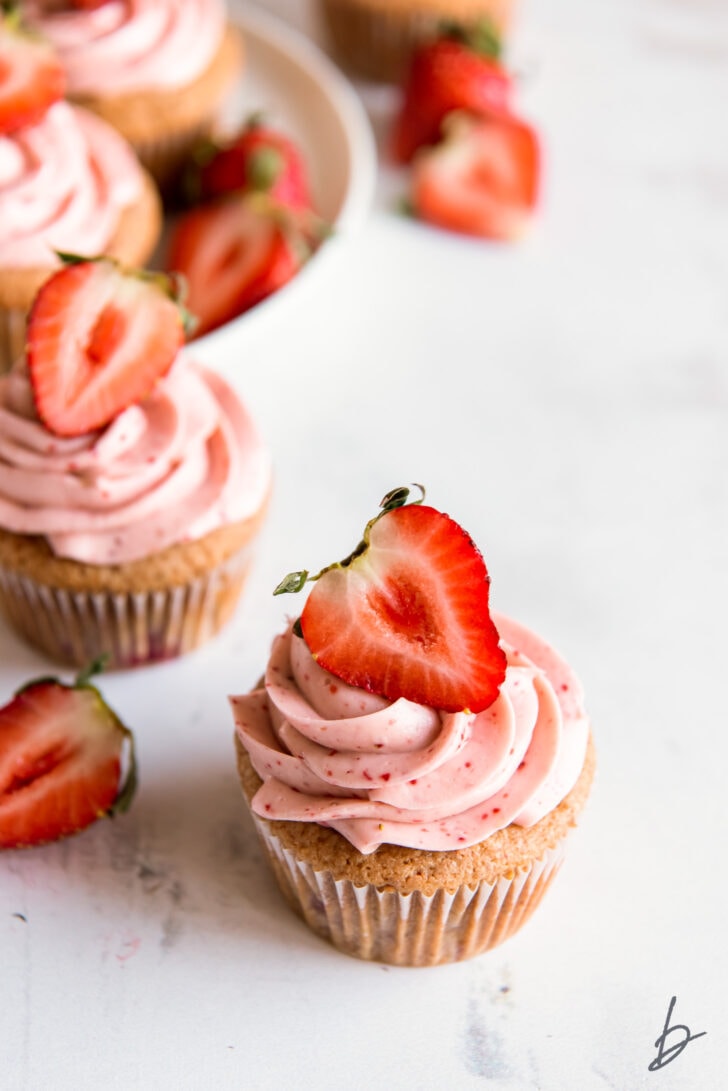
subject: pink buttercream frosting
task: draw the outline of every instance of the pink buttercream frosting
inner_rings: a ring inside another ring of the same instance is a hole
[[[112,0],[92,10],[75,9],[52,0],[26,0],[22,8],[26,19],[54,44],[66,71],[69,93],[101,96],[133,93],[146,90],[178,88],[196,79],[210,64],[222,39],[226,22],[225,6],[220,0]]]
[[[134,154],[120,135],[103,121],[84,110],[60,102],[51,107],[41,122],[8,136],[0,136],[0,265],[12,268],[46,267],[59,264],[55,250],[93,255],[104,252],[114,236],[122,210],[136,201],[142,191],[142,173]]]
[[[507,658],[506,676],[495,703],[479,714],[442,712],[401,699],[393,702],[348,685],[317,665],[303,640],[289,629],[275,640],[262,687],[231,700],[238,735],[263,783],[251,802],[254,812],[264,818],[313,822],[334,828],[365,855],[386,843],[434,851],[454,850],[478,843],[511,823],[529,827],[556,807],[574,785],[583,766],[589,730],[580,683],[564,660],[543,640],[514,621],[498,615],[495,620]]]
[[[56,555],[95,564],[123,563],[146,557],[176,543],[198,539],[218,528],[252,516],[266,499],[270,477],[270,463],[254,424],[235,392],[219,375],[190,362],[182,355],[146,399],[126,409],[103,430],[71,439],[53,436],[36,417],[28,375],[22,368],[0,377],[0,527],[17,534],[45,536]]]

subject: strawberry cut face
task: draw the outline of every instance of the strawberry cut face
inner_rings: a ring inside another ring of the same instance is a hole
[[[114,809],[126,809],[136,784],[131,735],[105,703],[97,689],[85,683],[69,686],[47,679],[29,685],[0,710],[0,848],[13,848],[45,843],[78,832]],[[122,769],[126,747],[130,750],[131,765],[126,783],[122,786]]]
[[[516,238],[524,229],[537,203],[540,160],[538,140],[532,128],[513,116],[481,118],[458,112],[447,116],[445,138],[437,147],[420,150],[413,163],[411,196],[414,209],[420,218],[445,229],[487,238],[505,240]]]
[[[64,267],[43,285],[32,308],[28,324],[27,360],[38,415],[51,432],[65,436],[79,435],[104,426],[128,406],[146,397],[159,377],[167,373],[184,340],[183,317],[166,278],[124,271],[111,260],[80,261]]]
[[[290,281],[310,256],[317,243],[315,236],[319,229],[317,218],[285,208],[263,195],[247,196],[241,193],[234,193],[181,215],[176,223],[170,242],[167,267],[182,274],[187,282],[189,307],[199,320],[197,334],[206,333],[235,318],[267,298]]]
[[[414,504],[390,509],[368,525],[362,545],[342,565],[334,565],[320,574],[304,608],[300,622],[303,635],[318,664],[344,681],[394,700],[403,698],[445,711],[481,711],[494,701],[505,674],[505,659],[488,608],[489,580],[484,560],[467,533],[446,515],[428,506]]]

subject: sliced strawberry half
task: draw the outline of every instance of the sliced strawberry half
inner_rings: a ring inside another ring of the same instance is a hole
[[[404,90],[402,105],[395,124],[393,139],[393,155],[400,163],[409,163],[419,148],[437,143],[445,117],[454,110],[464,110],[485,115],[506,112],[509,107],[513,80],[500,61],[500,44],[487,25],[480,24],[469,31],[459,27],[452,27],[441,37],[418,48],[413,55]]]
[[[405,504],[409,489],[390,492],[383,502],[384,511],[367,525],[362,542],[348,558],[319,572],[300,619],[300,630],[317,663],[347,683],[395,700],[400,697],[445,711],[481,711],[494,701],[505,676],[506,659],[489,612],[489,579],[484,560],[468,534],[447,515],[421,503]],[[276,589],[276,593],[301,589],[309,574],[293,573]]]
[[[454,231],[500,240],[513,239],[521,233],[537,203],[539,172],[539,146],[536,134],[530,126],[512,116],[481,118],[456,112],[447,118],[445,140],[436,147],[419,151],[414,163],[411,181],[411,202],[416,215],[432,224]]]
[[[43,284],[32,307],[27,328],[27,359],[37,412],[48,428],[57,435],[70,436],[82,434],[104,426],[124,409],[146,396],[159,378],[169,370],[184,340],[185,314],[177,298],[177,284],[167,276],[123,269],[110,259],[89,260],[68,258],[69,263]]]
[[[98,690],[83,677],[70,686],[53,679],[43,679],[30,683],[0,710],[0,848],[14,848],[46,843],[80,831],[102,816],[128,809],[136,786],[136,772],[132,734],[106,704]]]
[[[167,259],[168,268],[184,275],[188,288],[187,304],[198,320],[197,334],[206,333],[246,311],[282,287],[296,274],[314,249],[318,229],[308,216],[302,221],[296,215],[263,197],[250,197],[240,194],[232,194],[213,203],[182,214],[173,229]]]
[[[17,11],[0,16],[0,135],[8,134],[39,122],[51,105],[64,96],[66,83],[64,70],[51,45],[20,28]]]
[[[294,141],[282,132],[263,123],[258,115],[254,115],[237,135],[224,145],[207,144],[202,148],[186,173],[185,182],[188,197],[193,203],[210,200],[238,190],[248,193],[265,193],[282,206],[297,209],[312,208],[307,168],[302,151]]]

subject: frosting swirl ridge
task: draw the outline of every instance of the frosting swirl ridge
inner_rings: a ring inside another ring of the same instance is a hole
[[[56,266],[58,262],[55,250],[94,254],[104,252],[114,236],[122,210],[136,201],[142,190],[142,173],[134,154],[120,135],[103,121],[86,111],[59,101],[50,108],[42,121],[10,135],[0,137],[0,255],[4,266],[18,268]]]
[[[221,0],[115,0],[90,9],[59,6],[48,0],[29,0],[24,7],[26,20],[52,42],[66,70],[69,93],[96,95],[131,93],[144,90],[178,88],[197,78],[211,62],[222,38],[225,25],[225,9]]]
[[[270,473],[269,461],[253,422],[234,391],[220,376],[189,361],[182,354],[146,399],[124,410],[106,429],[69,439],[53,436],[36,417],[28,375],[22,368],[0,377],[0,526],[17,534],[44,535],[56,555],[94,564],[113,564],[134,561],[180,542],[199,539],[214,530],[252,515],[266,498]]]
[[[238,735],[263,783],[251,802],[255,813],[265,818],[313,822],[334,828],[365,855],[386,843],[434,851],[454,850],[476,844],[511,823],[529,827],[557,806],[577,780],[584,761],[589,731],[580,684],[564,660],[540,638],[510,619],[500,616],[495,619],[507,657],[506,677],[496,701],[482,713],[443,713],[402,699],[392,702],[346,684],[317,665],[303,639],[289,629],[274,641],[263,687],[231,700]]]

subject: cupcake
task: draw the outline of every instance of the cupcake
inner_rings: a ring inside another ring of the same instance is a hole
[[[25,0],[22,7],[25,19],[54,45],[66,72],[69,98],[97,113],[126,137],[163,189],[169,185],[194,145],[210,133],[219,111],[239,77],[243,55],[241,36],[227,21],[223,0],[111,0],[93,5],[53,0]]]
[[[512,13],[512,0],[321,0],[322,10],[334,50],[344,65],[357,75],[372,80],[397,81],[403,76],[413,48],[433,36],[444,21],[471,24],[486,18],[500,35],[507,29]]]
[[[407,489],[390,493],[351,556],[319,573],[300,617],[275,640],[263,680],[250,694],[232,697],[239,778],[262,842],[285,898],[315,932],[349,955],[399,965],[437,965],[476,956],[512,935],[530,916],[559,868],[570,833],[589,794],[596,759],[580,686],[571,668],[545,641],[511,619],[489,616],[486,564],[467,534],[450,517],[420,503],[407,503]],[[297,591],[309,577],[305,571],[286,578],[277,591]]]
[[[250,565],[253,543],[262,521],[270,486],[270,464],[252,420],[236,394],[221,377],[190,360],[181,349],[183,320],[164,276],[128,272],[106,259],[69,265],[47,281],[36,299],[28,326],[27,363],[0,378],[0,606],[17,632],[56,660],[82,666],[103,655],[111,667],[127,667],[179,655],[199,646],[230,619]]]
[[[142,265],[149,259],[162,229],[161,207],[156,187],[120,134],[90,112],[58,101],[34,124],[0,136],[0,372],[7,370],[23,353],[27,315],[38,288],[60,264],[59,251],[90,254],[106,253],[129,265]]]

